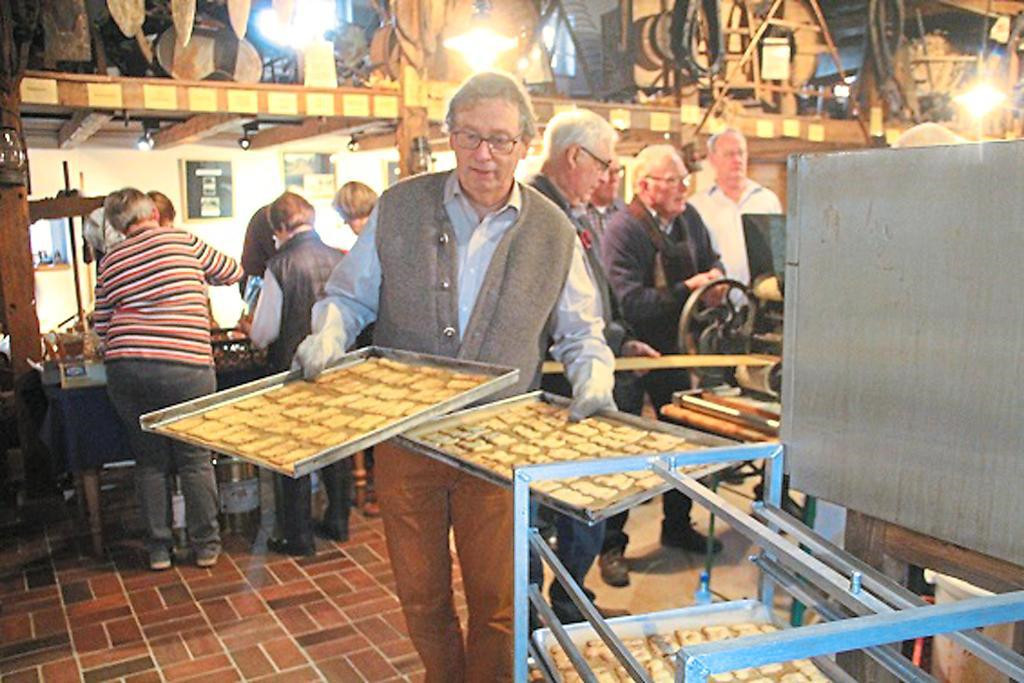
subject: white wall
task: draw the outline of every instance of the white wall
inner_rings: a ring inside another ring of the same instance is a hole
[[[88,196],[101,195],[125,186],[134,186],[144,191],[159,190],[170,198],[178,211],[178,224],[232,257],[240,258],[246,225],[251,215],[283,191],[282,153],[286,151],[336,153],[336,187],[352,179],[364,182],[379,192],[386,187],[386,161],[398,159],[395,149],[350,154],[346,149],[347,138],[332,136],[301,144],[258,151],[244,151],[233,145],[189,145],[146,152],[124,147],[87,146],[72,150],[29,148],[33,200],[53,196],[64,187],[62,161],[68,161],[72,186]],[[232,162],[234,215],[231,219],[184,222],[184,198],[181,174],[182,160],[228,160]],[[76,312],[72,271],[36,272],[36,298],[41,330],[47,331]],[[237,287],[220,287],[211,290],[214,315],[220,326],[233,326],[242,308]],[[82,264],[82,291],[87,311],[92,307],[93,267]],[[76,219],[76,244],[81,245],[80,228]],[[319,207],[322,218],[326,207]]]

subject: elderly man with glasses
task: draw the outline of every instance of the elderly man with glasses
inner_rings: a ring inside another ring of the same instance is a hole
[[[708,229],[714,246],[721,254],[725,270],[729,277],[750,285],[750,273],[742,218],[743,214],[782,214],[782,209],[778,196],[771,190],[748,178],[748,156],[746,139],[740,131],[734,128],[728,128],[708,139],[708,159],[715,173],[715,182],[709,187],[695,194],[690,203],[696,208]]]
[[[586,259],[587,270],[598,293],[599,307],[605,323],[605,338],[614,354],[622,356],[659,356],[656,350],[633,337],[624,321],[601,262],[600,237],[588,213],[588,204],[595,190],[611,178],[617,163],[614,149],[619,135],[607,120],[588,110],[579,109],[558,114],[550,120],[545,130],[542,171],[530,181],[532,186],[554,202],[569,218],[576,228]],[[557,555],[572,577],[582,586],[585,576],[601,548],[604,537],[604,522],[589,527],[560,513],[555,519],[558,540]],[[638,415],[643,403],[643,396],[632,373],[616,373],[614,397],[620,407]],[[553,610],[563,623],[583,621],[583,616],[560,582],[554,581],[549,590]],[[565,395],[571,388],[562,376],[548,375],[543,384],[544,390]],[[531,569],[538,580],[539,564],[535,563]],[[607,616],[621,616],[611,610],[600,610]],[[593,599],[593,592],[583,589]]]
[[[696,210],[686,202],[689,174],[676,149],[669,145],[656,145],[644,149],[636,157],[634,199],[627,209],[612,217],[606,229],[603,247],[604,264],[613,289],[618,297],[626,320],[640,338],[662,353],[678,353],[677,326],[682,309],[691,292],[722,276],[721,263],[705,226]],[[690,519],[691,501],[680,492],[672,490],[663,496],[664,517],[661,533],[661,544],[696,552],[704,550],[708,539],[692,527]],[[656,411],[670,402],[674,391],[691,388],[690,374],[680,370],[661,370],[644,375],[643,385]],[[721,545],[715,540],[714,547],[718,551]]]
[[[603,338],[603,323],[596,307],[596,297],[572,225],[559,209],[531,188],[515,182],[514,173],[537,129],[530,101],[520,84],[503,73],[481,73],[470,78],[452,97],[446,119],[457,164],[453,172],[426,174],[402,181],[384,193],[354,247],[332,275],[312,317],[313,334],[299,346],[296,358],[310,377],[340,357],[362,328],[375,321],[374,342],[383,346],[518,367],[519,381],[495,399],[539,387],[543,354],[551,345],[553,356],[564,363],[573,386],[572,416],[578,420],[613,404],[613,357]],[[427,682],[512,680],[512,492],[386,441],[377,449],[377,486],[392,567],[410,636],[425,666]],[[467,636],[464,641],[453,601],[449,532],[453,529],[469,611]]]

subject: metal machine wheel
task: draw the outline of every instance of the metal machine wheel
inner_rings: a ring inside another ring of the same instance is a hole
[[[757,311],[757,301],[748,287],[737,280],[723,278],[707,284],[692,292],[683,308],[678,325],[678,344],[681,352],[692,354],[744,354],[750,352],[751,338]],[[719,383],[725,380],[725,370],[718,368],[696,370],[703,384]],[[708,305],[705,294],[718,287],[724,288],[719,304]]]

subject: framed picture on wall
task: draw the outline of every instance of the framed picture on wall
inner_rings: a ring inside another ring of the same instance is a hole
[[[324,153],[295,153],[289,152],[282,154],[284,182],[286,191],[298,193],[311,202],[332,199],[335,192],[335,181],[334,166],[331,160],[331,155]]]
[[[187,221],[224,219],[233,217],[233,192],[231,161],[196,161],[184,160],[182,164],[185,204],[185,217]]]

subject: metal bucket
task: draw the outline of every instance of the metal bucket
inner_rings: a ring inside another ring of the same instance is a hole
[[[260,524],[260,492],[258,471],[256,466],[225,455],[217,455],[214,462],[219,495],[219,521],[222,532],[246,535],[254,535]]]

